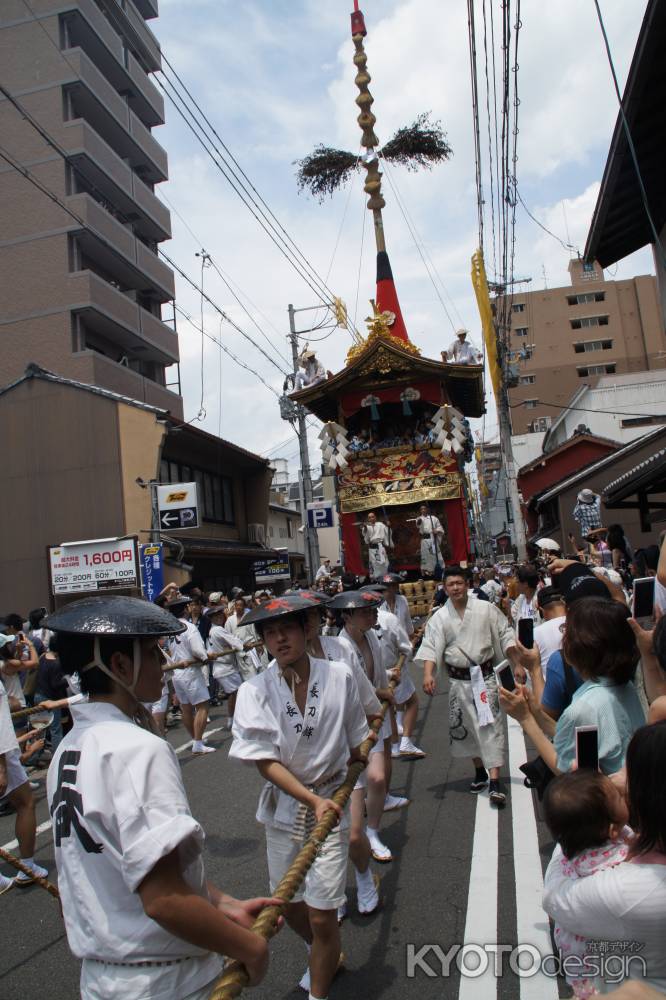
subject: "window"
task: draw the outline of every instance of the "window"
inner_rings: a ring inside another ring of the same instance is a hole
[[[523,404],[527,408],[535,408],[538,406],[539,400],[537,399],[526,399]]]
[[[520,337],[526,337],[528,334],[528,327],[519,327],[514,330],[515,336]]]
[[[287,532],[288,538],[293,539],[294,537],[294,523],[291,518],[287,518]]]
[[[515,313],[523,313],[526,307],[525,303],[514,303],[512,306],[512,311]]]
[[[200,511],[203,520],[229,524],[235,523],[233,499],[233,484],[230,478],[174,461],[163,459],[160,466],[160,481],[164,483],[197,482],[197,497]]]
[[[533,355],[534,345],[522,345],[519,352],[519,356],[520,360],[531,360]]]
[[[601,291],[596,292],[583,293],[567,296],[567,301],[570,306],[575,305],[586,304],[596,302],[601,302],[605,301],[605,292]]]
[[[508,523],[513,523],[514,519],[511,504],[508,498],[505,501],[507,520]]]
[[[519,384],[524,385],[531,384],[535,384],[536,378],[534,374],[529,374],[527,375],[523,375],[519,377]]]
[[[548,430],[552,423],[552,417],[546,416],[547,417],[537,418],[528,425],[528,431],[533,432],[544,432]]]
[[[596,340],[594,341],[580,342],[574,343],[574,349],[576,353],[581,353],[600,350],[607,350],[612,349],[613,341],[611,340]]]
[[[600,316],[596,316],[584,317],[570,320],[571,329],[579,329],[600,326],[604,326],[608,325],[609,315],[602,315]]]
[[[595,272],[594,262],[588,261],[583,263],[583,271],[586,273],[591,273]]]
[[[657,415],[651,416],[626,418],[621,421],[621,427],[625,428],[655,425],[661,425],[666,423],[666,415]]]
[[[616,372],[616,366],[614,362],[609,364],[591,365],[577,368],[578,377],[582,378],[594,375],[613,374]]]

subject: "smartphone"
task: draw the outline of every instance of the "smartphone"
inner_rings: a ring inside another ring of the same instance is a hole
[[[578,769],[585,768],[590,768],[597,771],[599,767],[598,742],[598,728],[595,726],[583,726],[575,728],[576,756],[576,762]]]
[[[634,580],[633,590],[632,613],[634,618],[640,622],[653,619],[654,613],[655,577],[646,577]]]
[[[502,687],[508,691],[512,691],[516,690],[516,683],[510,663],[508,660],[503,660],[494,670],[497,680],[498,685]]]
[[[534,623],[532,618],[520,618],[518,622],[518,639],[523,646],[528,649],[532,649],[534,644]]]

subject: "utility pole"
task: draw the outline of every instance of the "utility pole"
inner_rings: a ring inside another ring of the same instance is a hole
[[[310,469],[305,412],[301,404],[296,404],[296,420],[300,457],[300,470],[299,489],[302,521],[304,534],[306,570],[308,574],[309,582],[313,583],[320,561],[318,537],[316,528],[310,528],[308,524],[308,514],[307,505],[313,501],[313,493]],[[298,372],[298,334],[295,323],[295,309],[291,302],[288,306],[290,333],[289,337],[291,346],[294,377]]]
[[[505,466],[509,499],[513,515],[513,524],[519,561],[527,560],[527,545],[525,529],[518,488],[515,462],[512,449],[510,414],[508,399],[508,391],[504,380],[502,386],[502,399],[497,401],[498,417],[501,448]]]
[[[512,449],[510,412],[508,392],[508,340],[510,327],[499,322],[495,310],[495,321],[496,337],[499,350],[499,359],[502,378],[500,398],[496,400],[501,451],[504,462],[509,501],[511,506],[518,559],[524,562],[527,558],[527,544],[524,521],[520,501],[515,462]],[[531,278],[516,279],[506,284],[521,284],[530,282]],[[506,296],[506,285],[496,285],[495,289]],[[507,314],[505,306],[501,312],[510,319],[510,309]]]

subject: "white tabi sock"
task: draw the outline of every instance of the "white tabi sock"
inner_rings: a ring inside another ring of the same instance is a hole
[[[355,867],[354,867],[357,885],[360,890],[366,888],[373,883],[373,878],[370,866],[369,865],[365,872],[361,872]]]

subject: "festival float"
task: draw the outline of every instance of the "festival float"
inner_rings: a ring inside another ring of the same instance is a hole
[[[471,557],[465,462],[472,459],[473,446],[467,418],[484,414],[483,367],[478,358],[465,364],[426,358],[408,336],[387,252],[382,213],[383,207],[381,159],[411,166],[428,166],[448,158],[451,151],[438,124],[430,125],[427,115],[421,115],[411,128],[400,129],[382,148],[377,140],[364,41],[366,27],[357,2],[351,17],[360,130],[364,156],[321,146],[299,163],[299,185],[320,196],[333,193],[359,162],[366,172],[364,190],[369,195],[367,206],[373,217],[377,255],[376,292],[365,338],[357,334],[341,372],[321,373],[289,396],[322,421],[321,441],[323,464],[335,474],[346,571],[358,574],[370,573],[372,553],[367,546],[369,514],[387,527],[390,568],[414,579],[422,574],[422,530],[417,520],[423,504],[445,530],[441,546],[436,546],[434,576],[439,576],[445,562],[464,562]]]

